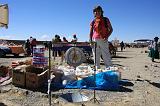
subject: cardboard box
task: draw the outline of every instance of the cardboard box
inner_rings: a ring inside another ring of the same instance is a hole
[[[12,81],[13,85],[23,87],[25,87],[26,83],[25,85],[25,72],[20,69],[13,69],[12,74]]]
[[[49,81],[48,80],[48,70],[40,68],[36,68],[32,67],[32,69],[30,66],[29,71],[27,68],[26,73],[26,88],[33,89],[37,89],[45,84],[45,82]]]

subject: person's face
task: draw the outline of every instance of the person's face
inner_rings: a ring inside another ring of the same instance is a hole
[[[97,18],[101,17],[102,13],[100,10],[96,10],[94,13],[95,17]]]

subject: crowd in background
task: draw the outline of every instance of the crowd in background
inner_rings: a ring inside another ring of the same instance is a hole
[[[149,46],[148,47],[150,51],[149,55],[152,59],[153,63],[155,60],[153,59],[159,59],[159,48],[158,48],[160,45],[160,43],[158,43],[159,38],[157,37],[155,37],[153,41],[151,41]],[[34,39],[31,35],[30,38],[26,40],[25,45],[25,49],[27,56],[32,56],[33,54],[33,48],[36,47],[37,43],[37,41],[35,37]],[[72,39],[70,40],[72,41],[68,41],[65,36],[64,38],[63,36],[62,40],[60,36],[56,34],[52,40],[52,44],[55,43],[60,43],[58,42],[66,43],[70,42],[74,43],[78,41],[78,39],[76,35],[77,34],[74,34]],[[129,44],[125,43],[122,41],[119,43],[120,49],[120,51],[122,51],[127,47],[131,47],[133,46],[134,48],[133,44]],[[57,52],[53,52],[53,56],[57,57],[58,56],[62,56],[62,51],[55,51]],[[109,45],[109,50],[112,51],[110,50],[114,48],[115,49],[114,45],[113,45],[109,43],[110,47]],[[45,42],[43,43],[45,47],[46,48],[48,49],[48,42]],[[1,41],[1,44],[3,44],[6,42],[3,41],[3,43]]]
[[[69,42],[66,37],[63,37],[62,40],[60,36],[56,34],[54,38],[52,39],[52,43],[56,43],[60,42],[67,43]],[[78,41],[78,39],[75,33],[73,36],[73,37],[70,42],[74,43]]]
[[[53,40],[52,38],[52,43],[54,43],[52,44],[61,42],[64,43],[68,43],[69,41],[65,38],[67,37],[63,37],[61,41],[61,37],[60,36],[56,34],[54,38]],[[58,52],[56,51],[53,52],[53,56],[55,57],[59,56],[62,56],[62,51],[59,50]],[[74,34],[72,40],[69,42],[74,43],[76,43],[78,40],[77,36],[75,35],[77,34]]]

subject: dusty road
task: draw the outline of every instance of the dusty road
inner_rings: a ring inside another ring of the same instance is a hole
[[[129,83],[125,84],[121,90],[117,91],[96,91],[96,95],[100,103],[101,104],[94,104],[92,101],[83,103],[87,106],[160,106],[160,60],[156,60],[156,62],[151,62],[151,60],[145,52],[148,48],[127,48],[122,52],[118,52],[116,58],[112,58],[113,64],[119,66],[123,68],[122,75],[122,79],[125,79],[129,81]],[[0,105],[5,106],[48,106],[48,101],[47,94],[39,92],[35,92],[25,89],[18,88],[10,85],[7,86],[11,89],[9,91],[0,93]],[[64,105],[67,106],[68,103],[55,103],[57,93],[61,93],[61,91],[55,91],[57,92],[52,92],[52,105],[57,106],[55,105],[60,106]],[[0,63],[7,64],[14,60],[17,60],[17,58],[0,58]],[[93,91],[83,89],[82,93],[89,96],[93,96]],[[76,105],[81,106],[81,104],[77,104],[73,103],[75,104],[69,104],[69,106],[74,106]],[[73,89],[75,90],[70,90],[75,92],[80,91]],[[18,58],[18,60],[21,59],[25,59],[23,56],[22,58]],[[67,91],[68,90],[64,90],[64,92]]]

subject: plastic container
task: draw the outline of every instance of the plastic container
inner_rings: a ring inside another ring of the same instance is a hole
[[[105,79],[110,82],[117,83],[119,82],[120,78],[120,73],[117,71],[109,70],[111,71],[108,71],[104,72],[105,76]]]

